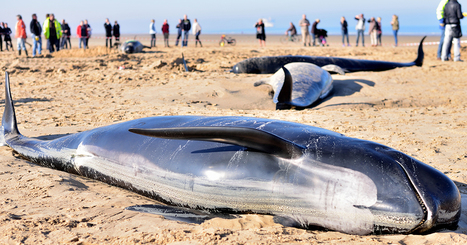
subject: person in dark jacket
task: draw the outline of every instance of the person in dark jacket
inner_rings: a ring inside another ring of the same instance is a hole
[[[7,22],[3,23],[3,32],[5,44],[6,50],[9,51],[9,47],[14,51],[12,44],[11,36],[10,36],[12,32],[10,28],[9,28]]]
[[[179,22],[176,27],[178,29],[177,32],[177,36],[175,46],[178,46],[178,44],[182,34],[182,19],[179,19]]]
[[[184,18],[181,24],[181,28],[183,31],[183,38],[182,47],[185,46],[187,46],[188,40],[188,35],[191,28],[191,23],[189,19],[187,19],[187,15],[184,15]]]
[[[111,48],[112,46],[112,25],[110,23],[108,18],[106,18],[104,25],[106,36],[106,47]],[[109,47],[109,43],[110,41],[110,45]]]
[[[62,23],[62,33],[61,44],[61,48],[64,49],[64,48],[68,49],[68,46],[71,50],[71,43],[70,38],[71,34],[71,30],[68,24],[63,18]]]
[[[1,22],[0,25],[0,51],[3,51],[3,31],[4,33],[3,28],[3,22]]]
[[[115,37],[115,41],[118,42],[119,42],[120,34],[120,27],[117,21],[114,22],[113,31],[113,36]]]
[[[164,21],[161,29],[164,37],[164,43],[165,47],[169,47],[169,25],[167,19],[164,20]]]
[[[318,37],[317,32],[317,28],[318,30],[317,26],[320,22],[320,19],[316,19],[314,23],[312,25],[311,32],[313,40],[313,46],[316,46],[316,40]],[[320,44],[321,46],[323,45],[321,44]]]
[[[460,23],[460,19],[463,19],[464,17],[462,13],[461,6],[457,0],[449,0],[445,7],[444,11],[445,31],[445,37],[441,57],[441,61],[447,61],[447,55],[449,48],[447,44],[452,42],[454,47],[454,56],[453,60],[459,62],[463,62],[460,58],[460,37],[462,37],[462,33]]]
[[[350,46],[349,42],[348,25],[348,24],[344,16],[342,17],[341,18],[341,24],[342,40],[342,44],[345,48],[345,37],[347,41],[347,46]]]

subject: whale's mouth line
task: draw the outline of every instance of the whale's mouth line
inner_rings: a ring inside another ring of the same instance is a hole
[[[423,211],[424,215],[424,216],[417,226],[416,226],[408,232],[406,233],[412,233],[422,227],[422,226],[428,219],[428,210],[424,200],[423,199],[420,193],[419,189],[416,188],[416,185],[415,185],[413,180],[406,169],[405,168],[400,162],[396,160],[396,161],[403,170],[408,179],[410,184],[415,191],[415,195]]]

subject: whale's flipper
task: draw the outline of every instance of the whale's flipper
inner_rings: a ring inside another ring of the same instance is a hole
[[[415,61],[414,62],[416,66],[420,66],[420,68],[423,64],[424,57],[423,44],[423,43],[426,37],[425,35],[420,42],[418,50],[418,55]]]
[[[291,159],[299,157],[303,155],[304,146],[299,145],[275,135],[261,130],[251,128],[239,127],[230,127],[224,126],[212,127],[191,127],[169,128],[155,128],[151,129],[139,128],[133,128],[128,130],[131,132],[148,136],[168,139],[191,140],[209,141],[232,144],[263,152],[283,158]]]
[[[184,57],[183,52],[182,54],[182,58],[185,71],[186,72],[188,72],[189,71],[185,60]]]
[[[293,79],[290,72],[283,66],[282,69],[284,71],[284,75],[285,75],[283,84],[281,88],[279,89],[278,96],[274,98],[274,103],[276,103],[276,110],[283,109],[290,109],[291,107],[292,106],[288,103],[291,101],[293,88]]]
[[[340,67],[336,65],[330,64],[328,65],[326,65],[322,67],[321,68],[326,71],[330,73],[335,73],[341,75],[345,75],[345,71]]]
[[[6,145],[5,136],[6,134],[14,136],[19,135],[20,135],[19,131],[17,127],[17,123],[13,102],[10,87],[9,76],[8,72],[5,72],[5,104],[4,113],[2,119],[2,123],[0,135],[0,145]]]

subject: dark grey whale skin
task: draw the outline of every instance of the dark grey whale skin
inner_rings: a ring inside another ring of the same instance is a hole
[[[139,193],[172,205],[215,212],[272,214],[293,220],[303,228],[317,226],[352,234],[391,233],[421,233],[445,227],[451,228],[456,227],[459,220],[461,203],[459,191],[449,178],[437,170],[398,151],[377,143],[346,137],[338,133],[306,125],[284,121],[256,118],[232,117],[171,116],[143,118],[78,133],[47,141],[25,137],[19,133],[7,76],[5,106],[0,137],[3,142],[28,160],[40,165],[92,178]]]
[[[270,74],[275,73],[283,66],[289,63],[298,62],[305,62],[314,64],[320,67],[331,64],[341,67],[346,73],[365,71],[384,71],[401,67],[422,66],[424,57],[423,46],[423,42],[426,37],[423,37],[418,48],[418,55],[415,61],[406,63],[391,62],[385,61],[364,60],[334,57],[306,56],[270,56],[250,58],[242,61],[233,66],[232,72],[237,73]]]

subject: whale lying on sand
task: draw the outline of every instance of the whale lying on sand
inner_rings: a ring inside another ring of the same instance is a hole
[[[331,64],[341,67],[346,73],[362,71],[383,71],[401,67],[422,66],[424,57],[423,46],[423,42],[426,37],[424,37],[420,42],[418,50],[418,55],[415,61],[407,63],[403,63],[383,61],[366,60],[332,57],[306,56],[271,56],[250,58],[242,61],[233,66],[233,72],[238,73],[272,74],[278,71],[283,66],[289,63],[296,62],[302,62],[311,63],[321,67]]]
[[[319,99],[323,99],[329,94],[333,87],[332,82],[334,81],[328,71],[310,63],[296,62],[286,65],[269,78],[255,83],[255,86],[266,84],[271,85],[274,91],[274,95],[273,99],[276,104],[276,109],[290,109],[292,106],[304,108],[309,106]]]
[[[385,233],[420,233],[446,227],[451,228],[456,227],[459,220],[461,203],[460,194],[453,182],[441,172],[405,154],[380,144],[347,137],[331,131],[297,123],[259,118],[231,117],[171,116],[144,118],[98,128],[47,141],[22,136],[18,130],[16,118],[7,74],[5,86],[5,106],[0,133],[0,140],[26,159],[40,165],[81,175],[127,189],[175,206],[221,213],[247,213],[270,214],[290,220],[305,228],[318,226],[333,230],[354,234]]]
[[[125,42],[124,42],[121,47],[121,51],[126,54],[137,53],[138,53],[142,52],[144,48],[151,48],[142,44],[138,41],[134,40],[130,40]]]

